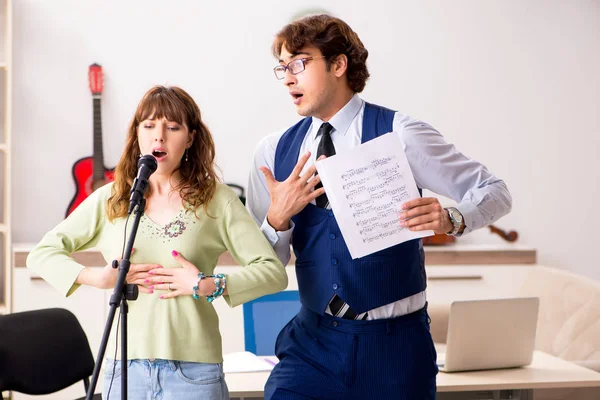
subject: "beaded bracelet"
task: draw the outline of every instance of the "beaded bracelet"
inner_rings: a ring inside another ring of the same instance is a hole
[[[199,289],[199,285],[201,280],[207,278],[207,277],[203,272],[199,272],[198,277],[198,281],[196,285],[194,286],[193,287],[193,292],[192,297],[195,299],[199,299],[198,291]]]
[[[213,301],[217,298],[222,295],[226,287],[226,278],[224,274],[220,273],[221,274],[214,275],[214,281],[216,288],[214,292],[211,295],[207,296],[207,300],[209,303]]]
[[[195,299],[199,299],[198,291],[201,280],[207,278],[214,278],[214,281],[216,288],[214,292],[211,295],[207,296],[207,300],[209,303],[213,301],[217,298],[222,295],[226,287],[226,278],[224,274],[220,273],[216,275],[205,275],[202,271],[198,275],[198,280],[197,284],[193,288],[193,292],[192,297]]]

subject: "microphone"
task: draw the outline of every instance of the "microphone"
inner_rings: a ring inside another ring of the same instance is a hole
[[[141,157],[138,161],[138,174],[132,185],[131,192],[130,202],[128,211],[128,215],[132,213],[135,207],[139,205],[149,185],[148,180],[151,174],[155,172],[157,168],[157,162],[154,156],[148,154]]]

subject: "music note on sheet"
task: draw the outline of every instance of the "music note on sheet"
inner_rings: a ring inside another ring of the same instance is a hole
[[[432,231],[413,232],[400,226],[399,216],[402,204],[411,199],[420,197],[414,178],[404,152],[401,137],[395,132],[391,132],[358,146],[316,163],[317,169],[344,239],[353,258],[358,258],[409,240],[433,235]]]

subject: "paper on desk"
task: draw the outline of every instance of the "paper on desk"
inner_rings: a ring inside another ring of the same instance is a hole
[[[329,158],[316,162],[316,166],[342,234],[353,259],[358,258],[409,240],[434,235],[433,230],[414,232],[400,226],[399,215],[402,203],[420,196],[407,159],[403,150],[403,144],[397,132],[391,132]]]
[[[248,372],[269,371],[273,370],[274,363],[267,361],[250,352],[244,351],[246,352],[237,352],[223,355],[224,360],[223,365],[224,373]]]

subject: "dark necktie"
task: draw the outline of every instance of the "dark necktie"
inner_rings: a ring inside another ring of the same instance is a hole
[[[345,319],[363,320],[367,318],[367,313],[358,314],[346,303],[338,296],[334,295],[329,303],[329,310],[333,316]],[[322,136],[317,150],[316,160],[322,155],[324,155],[328,157],[336,154],[334,146],[330,134],[333,129],[332,125],[326,122],[321,125],[317,134],[317,137]],[[321,208],[328,208],[329,204],[326,194],[324,194],[316,198],[316,205]],[[315,190],[323,186],[320,182],[315,186]]]
[[[316,159],[323,155],[327,156],[327,157],[335,155],[335,149],[331,137],[330,132],[333,130],[333,126],[327,122],[324,122],[319,129],[317,133],[317,137],[321,136],[317,151]],[[327,208],[329,203],[326,194],[322,194],[322,195],[315,199],[317,207],[323,208]],[[319,189],[323,186],[320,181],[315,187],[315,189]]]
[[[332,315],[343,319],[360,320],[364,320],[368,317],[368,313],[366,312],[359,314],[355,312],[352,308],[338,296],[335,293],[332,298],[328,304],[329,308],[326,312]]]

